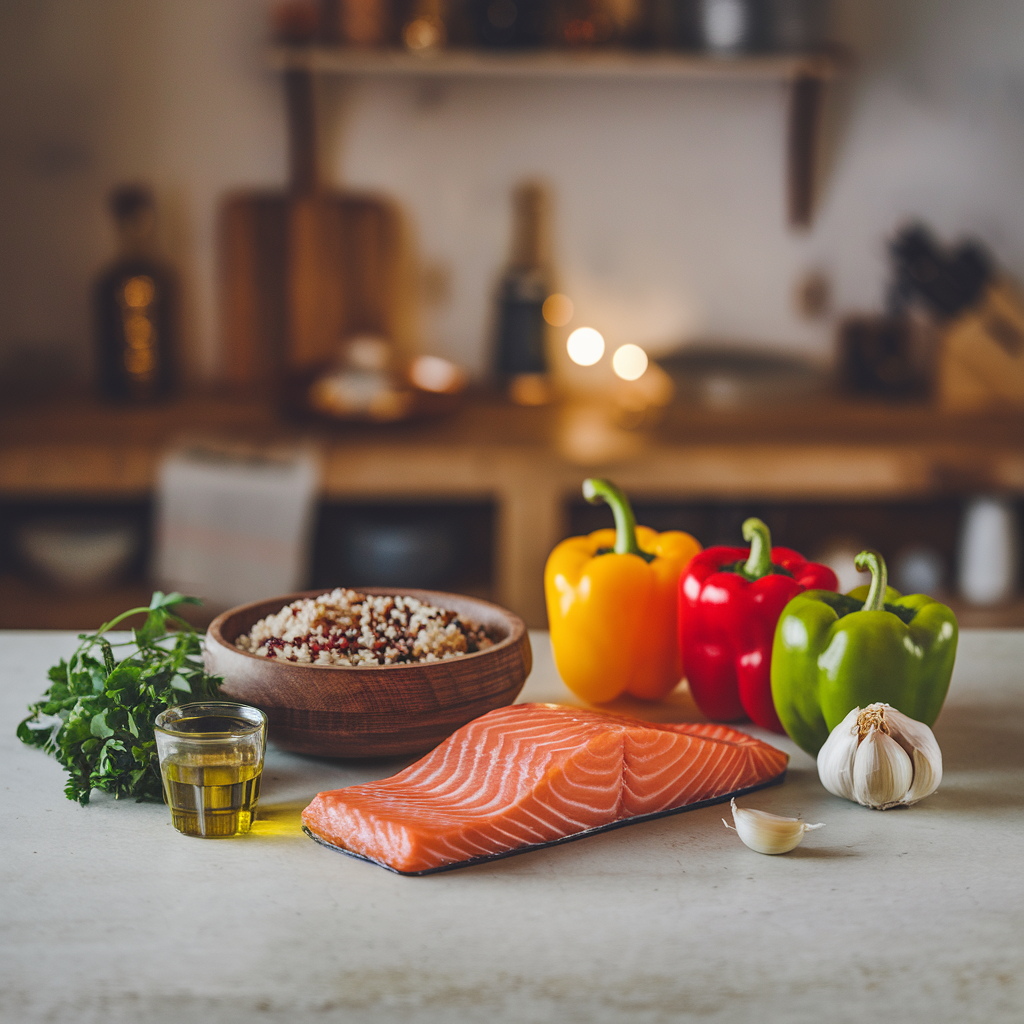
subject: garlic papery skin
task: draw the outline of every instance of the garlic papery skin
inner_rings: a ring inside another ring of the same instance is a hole
[[[723,818],[723,824],[735,830],[745,845],[756,852],[771,855],[789,852],[799,845],[805,833],[823,827],[825,823],[807,824],[797,818],[785,817],[768,812],[747,808],[738,808],[735,798],[730,802],[735,826],[731,826]]]
[[[864,709],[854,708],[833,731],[819,752],[817,761],[820,780],[829,792],[877,810],[913,804],[936,790],[942,778],[941,752],[929,727],[906,716],[888,704],[876,703]]]

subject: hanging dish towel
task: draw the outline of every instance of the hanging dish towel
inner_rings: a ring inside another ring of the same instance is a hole
[[[208,608],[219,609],[301,589],[307,578],[314,506],[319,481],[318,462],[313,453],[303,450],[264,454],[196,443],[168,454],[160,467],[157,487],[154,573],[160,586],[200,597]]]

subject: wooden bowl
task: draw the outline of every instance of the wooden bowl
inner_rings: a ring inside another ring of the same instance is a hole
[[[427,604],[456,612],[466,623],[483,627],[496,644],[482,651],[440,661],[380,666],[332,666],[301,664],[265,658],[235,648],[233,641],[259,620],[298,599],[321,596],[323,588],[238,606],[218,616],[209,627],[204,651],[208,671],[224,676],[223,696],[259,707],[268,717],[270,739],[283,748],[305,754],[351,758],[397,756],[427,751],[470,720],[516,699],[532,666],[532,650],[523,620],[492,603],[464,596],[423,590],[387,588],[360,588],[362,594],[411,596]]]

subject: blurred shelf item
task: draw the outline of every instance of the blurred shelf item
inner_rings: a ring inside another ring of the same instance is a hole
[[[343,581],[355,587],[375,585],[447,591],[493,599],[494,503],[487,501],[383,501],[326,501],[320,506],[313,547],[311,587],[332,587]]]
[[[234,387],[285,398],[299,410],[307,408],[315,394],[322,412],[346,415],[350,404],[338,400],[331,385],[333,372],[346,369],[354,346],[369,339],[384,349],[387,363],[401,338],[402,296],[409,291],[402,278],[401,217],[395,205],[381,198],[333,187],[321,178],[314,77],[306,70],[292,70],[283,76],[288,121],[289,179],[287,189],[238,191],[225,198],[220,215],[221,302],[223,311],[225,380]],[[388,386],[372,397],[383,418],[398,418],[394,405],[413,405],[416,393]],[[396,368],[380,365],[390,380]]]
[[[650,81],[722,81],[782,84],[789,88],[789,112],[786,145],[788,213],[791,224],[804,227],[811,223],[818,180],[818,151],[827,85],[847,72],[852,62],[845,52],[836,48],[806,53],[716,55],[703,53],[601,49],[582,51],[545,49],[512,51],[463,49],[435,50],[421,54],[389,49],[367,49],[308,45],[304,46],[278,46],[271,50],[271,66],[289,74],[297,71],[354,78],[438,78],[450,80],[525,79],[562,81],[596,79],[621,82]]]
[[[58,590],[83,591],[99,589],[112,585],[128,575],[128,568],[137,561],[142,542],[142,532],[137,523],[111,517],[50,515],[41,519],[21,523],[15,534],[14,540],[20,559],[34,574]]]
[[[1021,545],[1019,541],[1020,527],[1015,503],[1002,496],[980,495],[971,499],[966,508],[960,542],[960,570],[957,582],[959,595],[974,606],[998,607],[1011,599],[1016,591]]]
[[[493,581],[493,598],[538,627],[545,622],[542,575],[547,554],[568,529],[567,504],[575,498],[585,475],[608,475],[629,491],[638,505],[655,502],[730,503],[752,501],[839,504],[910,502],[996,493],[1020,500],[1024,495],[1024,416],[1011,413],[947,415],[928,408],[822,398],[812,402],[726,409],[679,405],[670,407],[660,425],[648,433],[624,432],[635,441],[628,457],[594,451],[588,461],[569,459],[560,440],[562,408],[520,407],[492,396],[474,395],[451,417],[415,423],[325,426],[281,421],[267,405],[254,400],[190,396],[158,407],[115,410],[87,402],[15,407],[11,402],[0,413],[0,503],[144,500],[152,493],[161,456],[180,438],[212,437],[265,447],[306,441],[319,448],[323,469],[320,500],[323,504],[486,503],[493,508],[491,568],[472,585]]]
[[[524,378],[533,379],[543,401],[543,391],[551,392],[546,352],[549,347],[547,324],[543,311],[548,296],[555,294],[550,257],[551,192],[538,181],[523,181],[513,191],[513,243],[511,257],[498,286],[495,326],[496,374],[515,402],[519,396],[529,398],[530,385],[523,389]]]
[[[798,357],[711,342],[692,345],[658,360],[659,365],[668,373],[674,383],[676,401],[683,405],[699,405],[711,408],[730,408],[801,403],[820,399],[832,390],[831,378],[826,369]]]
[[[109,401],[151,403],[165,397],[175,387],[176,363],[177,284],[175,271],[158,255],[156,243],[156,212],[154,196],[148,185],[122,185],[113,190],[108,201],[118,233],[118,253],[94,284],[94,300],[96,363],[100,393]]]

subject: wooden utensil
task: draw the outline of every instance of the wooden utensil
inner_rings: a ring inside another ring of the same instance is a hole
[[[388,757],[425,752],[475,717],[515,701],[532,667],[532,653],[526,627],[518,616],[486,601],[465,596],[415,589],[363,588],[360,592],[375,595],[405,595],[456,613],[468,623],[483,627],[496,644],[479,652],[439,661],[381,666],[332,666],[301,664],[257,656],[236,648],[233,641],[261,619],[295,600],[319,596],[324,590],[312,590],[244,605],[223,613],[212,622],[206,637],[205,658],[208,670],[224,677],[223,695],[258,707],[268,715],[270,739],[283,748],[306,754],[336,757]]]
[[[402,227],[395,205],[374,196],[348,193],[324,186],[319,179],[313,75],[303,69],[284,72],[289,130],[290,187],[288,191],[246,191],[229,196],[222,205],[221,220],[222,294],[225,380],[243,390],[278,391],[283,382],[308,379],[319,368],[334,361],[345,339],[364,332],[400,342],[403,334]]]

